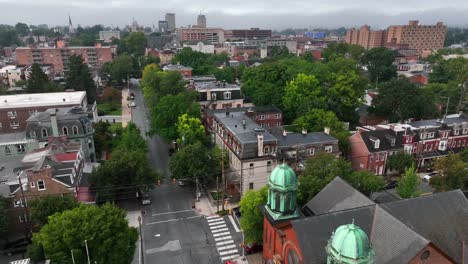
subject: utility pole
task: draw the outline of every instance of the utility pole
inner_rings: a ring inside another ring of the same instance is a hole
[[[224,145],[223,148],[221,152],[222,156],[221,159],[221,163],[222,181],[223,184],[221,192],[221,197],[223,202],[222,203],[222,211],[226,210],[225,209],[224,204],[224,194],[225,184],[224,167]],[[219,191],[218,193],[218,202],[219,200]]]
[[[72,263],[75,264],[74,254],[73,253],[73,248],[71,251]]]
[[[467,88],[468,84],[468,80],[465,80],[461,85],[460,83],[461,88],[460,97],[456,110],[458,114],[462,108],[462,104],[464,101],[465,95]]]
[[[30,233],[32,233],[32,230],[30,230],[28,222],[29,221],[29,217],[28,210],[24,194],[24,191],[23,186],[21,180],[21,176],[22,175],[18,176],[18,180],[21,192],[21,206],[23,207],[24,213],[24,220],[25,234],[28,239],[30,237]]]
[[[216,179],[217,196],[217,211],[219,211],[219,177],[217,174]]]
[[[87,256],[88,264],[91,264],[90,260],[88,247],[87,242],[87,240],[83,241],[85,242],[86,252]]]
[[[449,95],[447,98],[447,102],[445,114],[444,118],[446,118],[448,113],[449,104],[450,100],[450,99]]]

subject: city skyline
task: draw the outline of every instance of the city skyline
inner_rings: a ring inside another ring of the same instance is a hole
[[[139,24],[147,26],[157,25],[158,21],[164,19],[165,13],[176,13],[176,27],[196,24],[198,14],[203,13],[207,19],[207,26],[223,27],[227,29],[257,27],[276,29],[295,28],[319,28],[353,27],[367,24],[377,29],[386,27],[392,24],[406,24],[408,20],[418,20],[424,24],[433,24],[439,20],[450,26],[467,26],[464,16],[468,10],[468,3],[460,0],[452,2],[450,6],[438,1],[425,1],[423,9],[418,1],[394,1],[387,3],[377,3],[367,0],[351,3],[347,1],[337,0],[323,4],[313,2],[289,1],[287,8],[277,8],[283,3],[278,1],[269,2],[259,1],[253,3],[240,1],[235,4],[219,2],[215,5],[200,1],[192,3],[187,1],[176,0],[164,2],[143,0],[131,1],[127,0],[115,1],[106,0],[97,2],[93,0],[79,1],[65,1],[50,0],[38,2],[27,0],[22,1],[0,0],[5,11],[0,24],[14,24],[18,22],[33,24],[65,25],[68,21],[68,14],[72,16],[73,24],[85,26],[97,24],[120,27],[131,23],[133,17]],[[16,10],[22,9],[22,16],[18,17]]]

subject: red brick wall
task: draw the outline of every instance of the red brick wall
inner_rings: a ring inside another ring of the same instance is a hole
[[[412,264],[443,264],[456,263],[453,261],[449,258],[441,251],[434,245],[431,243],[428,245],[419,252],[409,263]],[[421,255],[428,250],[429,254],[429,257],[423,262],[421,259]]]
[[[33,63],[32,56],[32,50],[30,49],[16,49],[17,63],[19,65],[30,65]]]
[[[362,130],[358,130],[356,133],[349,138],[349,142],[351,147],[351,150],[350,157],[353,170],[362,170],[367,169],[367,168],[369,161],[369,153],[365,144],[363,140],[362,139],[361,134]]]
[[[302,263],[303,259],[302,253],[299,246],[295,233],[290,223],[283,223],[279,226],[274,227],[270,223],[265,217],[264,219],[263,246],[263,256],[264,260],[271,260],[279,256],[279,259],[284,261],[280,263],[288,264],[287,257],[289,250],[294,250],[300,258],[300,262]]]

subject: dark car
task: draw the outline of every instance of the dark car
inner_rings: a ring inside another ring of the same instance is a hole
[[[235,207],[234,209],[233,207],[233,212],[235,216],[239,218],[240,217],[241,217],[240,207]]]
[[[246,254],[252,254],[263,251],[263,245],[260,243],[253,243],[249,244],[246,244],[243,246]]]
[[[8,243],[5,244],[2,249],[2,253],[5,255],[12,255],[25,252],[27,251],[27,247],[31,244],[31,241],[28,239],[22,239],[18,240]]]
[[[386,190],[393,189],[397,187],[398,186],[398,182],[393,180],[394,181],[390,181],[386,183],[388,184],[383,188]]]

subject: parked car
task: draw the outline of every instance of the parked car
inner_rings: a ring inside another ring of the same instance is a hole
[[[32,244],[30,243],[32,242],[28,239],[20,239],[15,241],[7,243],[3,246],[2,250],[1,250],[4,255],[12,255],[20,253],[26,252],[28,245]]]
[[[136,105],[136,104],[133,100],[130,104],[131,107],[135,107]]]
[[[429,183],[431,178],[438,175],[438,173],[436,172],[433,172],[429,173],[423,176],[422,179],[424,181]]]
[[[233,207],[233,212],[235,216],[239,218],[240,217],[241,217],[240,207],[235,207],[234,209]]]
[[[180,179],[177,181],[179,186],[184,186],[193,184],[193,180],[191,179]]]
[[[384,188],[384,190],[387,190],[396,188],[398,184],[398,182],[394,180],[390,181],[389,180]]]
[[[252,254],[263,251],[263,245],[260,243],[249,243],[251,244],[247,244],[243,245],[244,249],[246,254]]]
[[[143,205],[147,205],[151,204],[151,201],[148,193],[143,193],[141,199],[141,204]]]

